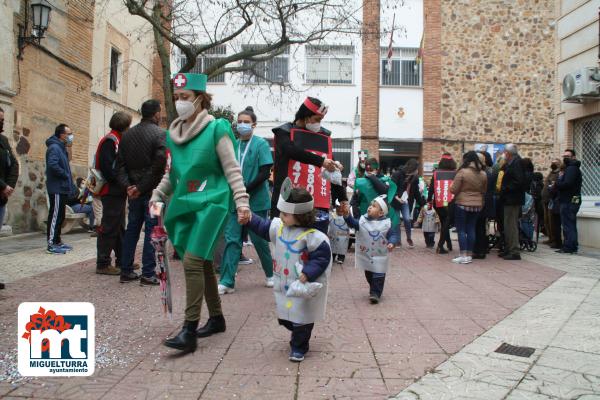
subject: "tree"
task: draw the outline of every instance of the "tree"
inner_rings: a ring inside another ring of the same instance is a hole
[[[130,14],[140,16],[149,22],[154,32],[156,47],[162,66],[164,99],[169,123],[176,118],[176,113],[172,100],[171,69],[171,47],[176,48],[186,59],[178,72],[188,72],[195,67],[198,56],[208,53],[222,46],[227,46],[227,55],[216,60],[209,65],[203,65],[201,71],[211,78],[224,73],[241,73],[254,75],[266,80],[263,63],[287,52],[290,46],[319,42],[331,35],[360,34],[360,10],[363,3],[359,0],[155,0],[123,0]],[[246,43],[262,44],[258,46],[250,46]]]

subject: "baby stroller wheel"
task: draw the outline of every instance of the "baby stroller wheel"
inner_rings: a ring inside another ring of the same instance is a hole
[[[528,243],[524,241],[520,241],[520,249],[522,250],[526,250],[528,247]]]
[[[535,252],[537,249],[537,243],[535,241],[531,241],[528,245],[527,251],[528,250],[530,252]]]

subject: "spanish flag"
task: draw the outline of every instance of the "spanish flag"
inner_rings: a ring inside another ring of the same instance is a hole
[[[425,29],[423,29],[422,37],[420,43],[420,44],[415,61],[418,66],[421,62],[422,62],[424,50],[424,43]]]

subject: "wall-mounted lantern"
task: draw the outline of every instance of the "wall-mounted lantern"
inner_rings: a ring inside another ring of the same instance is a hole
[[[25,12],[24,25],[19,24],[18,49],[17,59],[22,60],[23,58],[23,51],[26,45],[32,43],[40,44],[40,42],[48,28],[52,6],[45,0],[33,0],[30,4],[31,11],[28,9],[26,1]],[[31,23],[31,31],[28,37],[29,24]],[[29,11],[31,14],[31,21],[29,21]]]

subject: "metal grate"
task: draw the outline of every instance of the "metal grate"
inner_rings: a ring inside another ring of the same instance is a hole
[[[497,353],[511,355],[528,358],[535,352],[535,348],[520,346],[515,346],[505,343],[501,343],[503,344],[494,351]]]
[[[583,119],[575,122],[573,135],[574,147],[577,159],[581,160],[581,170],[583,175],[582,196],[600,196],[600,116]]]

